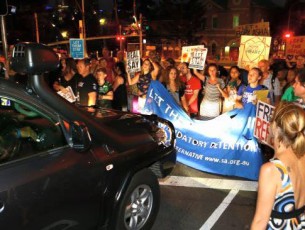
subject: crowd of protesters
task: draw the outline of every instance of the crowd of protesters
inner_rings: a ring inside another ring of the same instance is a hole
[[[262,167],[260,175],[257,208],[252,224],[251,229],[263,229],[274,226],[279,217],[283,221],[281,226],[291,226],[298,229],[304,225],[304,216],[299,219],[293,218],[304,212],[305,206],[298,205],[294,206],[293,195],[287,209],[288,213],[278,210],[276,203],[283,201],[283,195],[288,196],[291,192],[292,183],[283,179],[291,175],[296,181],[296,194],[301,194],[303,186],[299,186],[302,180],[296,180],[297,176],[304,178],[304,170],[300,173],[304,159],[304,129],[305,115],[304,111],[305,105],[305,57],[298,56],[295,65],[287,61],[260,60],[256,67],[246,70],[233,65],[228,71],[215,63],[207,63],[203,71],[189,68],[189,63],[177,63],[170,58],[162,62],[154,55],[143,58],[140,72],[132,74],[127,72],[124,58],[116,61],[107,54],[107,49],[102,52],[106,55],[100,59],[87,59],[75,61],[71,58],[67,58],[61,61],[61,69],[52,86],[56,91],[63,90],[70,86],[78,97],[78,103],[84,107],[97,106],[105,108],[111,108],[134,111],[132,107],[137,107],[137,112],[142,112],[150,84],[152,80],[160,81],[179,106],[193,119],[209,120],[235,108],[241,109],[247,106],[254,106],[257,102],[257,91],[266,90],[266,102],[276,107],[271,123],[272,131],[275,135],[274,147],[275,151],[266,145],[261,145],[264,156],[272,159]],[[297,196],[304,204],[304,197]],[[286,187],[278,186],[284,183]],[[294,171],[289,172],[291,166]],[[302,109],[295,104],[301,105]]]
[[[152,80],[160,81],[181,108],[191,117],[196,119],[209,120],[235,108],[242,108],[248,103],[256,103],[255,91],[260,90],[268,90],[268,96],[266,102],[276,106],[281,100],[297,102],[305,107],[305,69],[305,56],[298,56],[295,63],[284,61],[260,60],[255,68],[248,70],[242,69],[237,66],[231,66],[228,70],[212,62],[207,62],[203,71],[189,68],[189,64],[184,62],[176,62],[172,57],[162,61],[156,53],[150,54],[141,60],[141,71],[129,74],[126,70],[126,63],[123,52],[118,52],[117,58],[111,57],[109,49],[105,46],[102,51],[102,57],[98,58],[94,55],[89,58],[78,60],[68,57],[61,59],[59,70],[54,72],[50,75],[51,87],[56,91],[65,91],[69,85],[76,96],[76,102],[81,106],[88,107],[97,106],[105,108],[112,108],[123,111],[142,112],[145,103],[147,91]]]

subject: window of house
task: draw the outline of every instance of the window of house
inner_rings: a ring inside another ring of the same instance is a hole
[[[201,22],[201,29],[203,29],[203,30],[207,28],[207,19],[208,18],[204,17]]]
[[[233,15],[233,28],[237,27],[238,25],[239,27],[239,15]]]
[[[217,16],[213,16],[212,19],[212,28],[218,28],[218,17]]]

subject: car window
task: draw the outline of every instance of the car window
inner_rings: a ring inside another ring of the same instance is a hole
[[[33,155],[67,145],[61,128],[57,121],[54,121],[45,114],[38,110],[30,107],[28,105],[10,98],[2,97],[0,95],[0,163],[6,162],[17,159]]]

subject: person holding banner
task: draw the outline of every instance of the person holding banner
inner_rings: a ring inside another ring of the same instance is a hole
[[[195,74],[200,80],[205,81],[204,96],[200,105],[200,115],[202,119],[207,120],[212,119],[220,115],[222,108],[222,98],[227,98],[228,96],[227,90],[223,79],[217,76],[218,72],[218,68],[216,64],[212,63],[208,65],[207,71],[209,76],[206,77],[198,72],[196,69],[194,72]]]
[[[145,59],[143,62],[141,69],[141,72],[137,72],[133,78],[132,79],[128,70],[127,72],[127,76],[128,84],[131,85],[137,84],[138,90],[138,110],[140,113],[143,109],[145,104],[146,98],[146,96],[151,80],[156,80],[159,72],[159,68],[157,64],[153,62],[149,59]]]
[[[262,71],[258,68],[254,67],[249,72],[248,77],[248,81],[249,85],[248,86],[242,85],[238,90],[236,99],[235,108],[239,108],[240,109],[244,108],[244,106],[248,104],[252,104],[255,105],[257,101],[256,92],[262,90],[266,90],[268,89],[264,86],[259,84],[259,80],[263,77],[263,75]],[[270,104],[270,99],[269,94],[268,92],[265,99],[266,103]]]
[[[241,77],[241,72],[238,66],[232,66],[229,71],[229,79],[226,88],[227,88],[228,96],[229,97],[225,98],[223,106],[223,112],[227,112],[233,109],[234,109],[236,99],[238,90],[242,84]]]
[[[275,155],[273,159],[263,165],[260,170],[258,186],[258,195],[255,214],[251,226],[251,230],[266,229],[305,229],[305,167],[304,169],[305,161],[305,111],[299,106],[293,103],[285,102],[280,102],[273,114],[271,121],[271,129],[274,136],[274,143]]]
[[[179,72],[177,68],[173,66],[172,67],[168,67],[166,71],[167,73],[164,80],[164,85],[165,87],[178,104],[184,109],[187,114],[189,110],[187,104],[185,96],[185,87],[184,83],[180,80],[179,76]]]
[[[186,110],[190,115],[191,118],[197,117],[198,113],[198,98],[199,92],[201,88],[201,84],[200,80],[193,75],[191,71],[188,67],[188,63],[184,62],[181,62],[179,66],[181,72],[181,76],[180,77],[181,81],[185,83],[185,95],[187,107]]]

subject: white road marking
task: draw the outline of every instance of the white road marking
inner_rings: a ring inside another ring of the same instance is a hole
[[[250,181],[219,179],[192,177],[170,176],[163,179],[159,179],[159,185],[170,186],[192,187],[195,188],[204,188],[215,189],[230,190],[229,194],[225,198],[220,205],[216,208],[212,214],[202,226],[200,229],[201,230],[211,229],[232,201],[239,191],[250,191],[257,192],[258,183],[255,181]]]
[[[160,178],[159,183],[160,185],[171,186],[177,186],[188,187],[201,188],[220,189],[229,190],[252,191],[256,192],[257,191],[258,183],[255,181],[250,181],[219,179],[193,177],[171,176],[161,179]]]
[[[238,194],[239,190],[234,189],[230,191],[230,192],[225,198],[222,202],[215,210],[212,214],[202,226],[200,229],[200,230],[204,230],[211,229],[220,217],[222,214],[226,209],[237,194]]]

